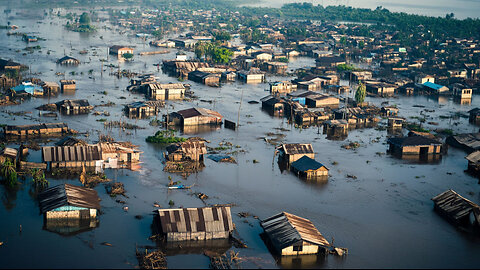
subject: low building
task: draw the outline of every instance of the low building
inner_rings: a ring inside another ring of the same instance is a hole
[[[282,75],[286,74],[287,68],[288,68],[288,64],[283,62],[265,62],[261,65],[261,69],[266,72],[276,74],[282,74]]]
[[[262,105],[262,109],[263,109],[272,115],[277,116],[282,116],[284,115],[285,107],[284,100],[280,98],[273,96],[268,96],[261,99]]]
[[[435,77],[434,77],[430,75],[426,75],[420,74],[415,76],[415,83],[421,85],[422,85],[427,82],[434,83],[435,83]]]
[[[393,129],[401,129],[405,120],[402,118],[396,118],[390,117],[392,118],[388,118],[388,128]]]
[[[206,72],[198,71],[200,70],[196,70],[189,73],[188,74],[188,79],[198,83],[201,83],[207,85],[215,86],[220,84],[220,75]]]
[[[230,207],[219,207],[188,208],[176,209],[159,209],[158,212],[161,232],[165,237],[167,241],[200,241],[216,239],[228,239],[233,231],[234,227],[230,210]]]
[[[63,184],[46,189],[38,195],[39,204],[41,213],[44,214],[47,220],[52,219],[72,220],[85,219],[93,219],[97,217],[98,211],[100,208],[99,198],[97,192],[93,189],[67,184]]]
[[[49,96],[58,94],[60,90],[60,86],[55,82],[46,82],[42,81],[40,84],[44,91],[44,95]]]
[[[464,150],[469,153],[479,150],[480,150],[480,133],[463,133],[465,134],[460,134],[452,136],[447,137],[446,142],[448,144],[454,147],[463,149]]]
[[[386,141],[389,145],[389,150],[392,154],[405,155],[419,155],[421,156],[433,154],[442,154],[442,143],[436,140],[424,137],[425,136],[408,136],[410,137],[398,138],[390,138]]]
[[[124,46],[114,45],[109,48],[109,54],[116,55],[119,57],[121,57],[125,54],[133,54],[134,50],[133,48],[128,47]]]
[[[312,179],[324,177],[328,176],[329,169],[327,167],[313,159],[307,156],[302,156],[301,158],[291,164],[291,171],[298,176],[308,179]]]
[[[160,108],[164,107],[165,103],[161,101],[138,101],[125,105],[124,111],[128,117],[136,118],[140,118],[145,117],[156,115],[160,110]]]
[[[68,56],[65,56],[57,60],[57,64],[64,65],[79,65],[80,63],[80,61],[72,57]]]
[[[397,116],[399,109],[396,107],[390,106],[392,107],[382,107],[380,111],[380,113],[384,116],[388,117]]]
[[[246,83],[261,83],[265,81],[265,73],[256,68],[252,68],[248,71],[240,71],[236,74],[238,74],[239,81],[240,80]]]
[[[22,65],[13,61],[9,60],[0,59],[0,71],[15,70],[19,71],[22,67]]]
[[[235,80],[237,77],[237,73],[234,71],[224,71],[226,72],[222,72],[221,77],[222,80],[227,81],[235,81]]]
[[[177,162],[180,161],[204,161],[204,156],[207,152],[207,147],[206,149],[205,141],[191,138],[185,142],[178,143],[169,145],[166,149],[167,151],[166,160],[171,161]]]
[[[72,168],[76,167],[78,168],[83,166],[88,167],[101,167],[103,162],[101,149],[100,145],[96,144],[96,145],[63,146],[50,146],[42,147],[42,159],[45,164],[46,162],[50,169],[55,168]]]
[[[173,125],[185,127],[186,126],[209,125],[221,125],[223,119],[222,115],[217,112],[208,109],[202,108],[189,108],[191,109],[182,110],[175,112],[168,115],[168,119],[167,121],[169,125],[173,124]]]
[[[260,224],[272,245],[279,254],[283,256],[288,255],[298,255],[326,253],[328,248],[330,247],[330,243],[325,238],[316,228],[310,220],[289,213],[283,212],[263,220]]]
[[[428,92],[432,94],[443,94],[448,92],[449,90],[449,88],[448,87],[433,83],[429,82],[426,82],[422,84],[424,89]]]
[[[439,214],[443,216],[450,221],[457,225],[465,225],[472,224],[470,216],[473,216],[473,225],[480,225],[480,206],[473,202],[463,197],[453,190],[450,189],[432,198],[432,200],[434,203],[434,208]]]
[[[480,124],[480,108],[475,108],[469,111],[469,122],[475,124]]]
[[[312,159],[316,158],[315,157],[315,154],[313,150],[313,148],[311,144],[310,144],[291,143],[293,144],[283,144],[277,147],[277,149],[276,149],[282,158],[289,164],[291,164],[304,156],[306,156]]]
[[[44,90],[41,86],[34,84],[30,82],[22,82],[21,84],[11,88],[13,94],[17,96],[27,95],[32,96],[43,96],[44,94]]]
[[[458,99],[465,100],[470,100],[472,97],[472,89],[467,87],[462,84],[457,83],[453,85],[453,96]]]
[[[316,66],[319,67],[324,67],[326,68],[335,67],[342,64],[346,64],[346,62],[345,58],[338,56],[323,56],[325,57],[320,57],[316,59]]]
[[[74,80],[60,80],[61,90],[62,92],[67,91],[75,91],[76,89],[76,81]]]
[[[84,114],[88,114],[93,108],[86,99],[81,99],[79,100],[65,100],[55,103],[57,110],[61,112],[62,114],[71,115]]]
[[[371,80],[372,78],[372,72],[370,71],[354,71],[352,72],[351,73],[351,79],[354,81],[360,81]]]
[[[13,148],[5,147],[0,152],[0,164],[2,164],[7,160],[8,160],[14,164],[16,164],[17,159],[18,155],[18,150]]]
[[[384,97],[389,96],[393,96],[396,88],[398,87],[395,85],[377,81],[367,81],[365,84],[366,88],[366,91],[372,94]]]
[[[37,136],[46,135],[61,134],[65,134],[70,133],[67,123],[43,123],[45,124],[23,125],[8,125],[3,128],[5,137],[14,136]]]
[[[348,121],[343,119],[338,119],[340,120],[328,120],[323,123],[323,134],[327,134],[328,137],[343,137],[348,135],[348,131],[349,125]]]
[[[478,176],[479,174],[480,176],[480,151],[476,151],[471,153],[465,157],[468,161],[468,171],[469,171]]]
[[[324,94],[317,94],[313,95],[310,95],[306,97],[306,105],[311,108],[327,107],[334,108],[338,108],[339,104],[339,99],[333,96]]]
[[[99,144],[101,149],[101,158],[104,162],[110,159],[116,160],[119,163],[135,163],[140,161],[140,155],[143,151],[138,150],[136,146],[131,145],[130,143],[118,142],[104,142]]]
[[[146,94],[149,99],[156,100],[168,100],[183,99],[185,95],[185,90],[186,90],[184,85],[180,83],[174,83],[162,84],[154,82],[145,84],[146,90]]]
[[[269,83],[270,89],[270,94],[274,95],[277,94],[281,94],[279,95],[286,94],[287,94],[297,90],[297,85],[292,83],[288,81],[281,81],[277,82]]]
[[[315,91],[320,90],[325,86],[329,84],[331,80],[331,78],[323,77],[321,76],[309,75],[299,79],[295,79],[293,82],[297,84],[297,88],[299,89],[303,89],[309,91]]]

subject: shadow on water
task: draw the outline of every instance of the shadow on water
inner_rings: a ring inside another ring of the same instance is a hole
[[[65,237],[72,236],[85,232],[90,231],[98,227],[99,227],[99,221],[95,219],[67,219],[63,220],[55,219],[48,219],[44,218],[44,225],[43,229],[47,231],[53,232]]]

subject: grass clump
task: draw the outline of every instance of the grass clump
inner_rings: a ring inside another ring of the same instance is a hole
[[[153,143],[168,144],[181,142],[185,142],[187,138],[180,137],[176,137],[173,130],[167,130],[163,131],[157,131],[154,136],[149,136],[146,138],[146,142]]]

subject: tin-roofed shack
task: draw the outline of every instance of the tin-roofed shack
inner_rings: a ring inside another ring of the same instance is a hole
[[[462,225],[470,223],[470,217],[473,213],[474,223],[476,225],[480,225],[480,206],[469,200],[463,197],[456,192],[450,189],[432,198],[432,200],[434,203],[434,209],[441,215],[458,225]]]
[[[7,160],[11,161],[15,166],[16,163],[18,154],[18,150],[13,148],[5,147],[0,152],[0,163],[2,164]]]
[[[165,102],[161,101],[138,101],[125,105],[124,111],[128,117],[137,118],[152,116],[157,114],[161,108],[165,106]]]
[[[166,149],[168,153],[166,157],[168,161],[175,161],[173,162],[182,161],[204,161],[204,156],[207,152],[207,147],[206,149],[205,141],[197,138],[191,138],[184,142],[169,145]]]
[[[58,110],[63,114],[69,115],[84,114],[88,114],[93,108],[86,99],[82,99],[78,100],[66,100],[60,101],[56,103],[57,109]]]
[[[96,191],[92,189],[68,184],[64,184],[48,188],[38,195],[41,214],[45,214],[46,219],[88,219],[97,217],[97,212],[100,208],[100,200]]]
[[[302,156],[301,158],[291,164],[291,171],[298,176],[308,179],[323,178],[327,176],[329,170],[326,166],[307,156]]]
[[[43,123],[45,124],[23,125],[14,126],[12,125],[8,125],[3,128],[5,137],[12,136],[35,136],[55,134],[65,134],[73,132],[68,128],[67,123]]]
[[[76,81],[74,80],[60,80],[61,90],[62,92],[67,91],[75,91],[76,87]]]
[[[480,176],[480,151],[476,151],[471,153],[465,157],[468,161],[468,171],[478,176],[479,174]]]
[[[120,163],[134,163],[140,161],[140,155],[142,152],[138,150],[138,146],[134,146],[127,142],[106,142],[100,143],[101,151],[101,159],[105,161],[109,159],[116,159]]]
[[[42,147],[42,161],[51,166],[48,168],[62,168],[83,167],[81,166],[90,167],[97,167],[102,165],[102,154],[100,145],[89,145],[67,146],[50,146]]]
[[[283,144],[277,147],[277,151],[279,152],[281,157],[282,157],[286,160],[288,164],[290,164],[300,159],[301,157],[306,156],[313,159],[315,158],[315,154],[313,150],[313,148],[311,144],[310,144],[291,143],[293,144]]]
[[[416,135],[403,138],[390,138],[386,141],[389,145],[389,150],[392,154],[405,155],[417,155],[442,154],[442,142],[421,136]]]
[[[215,239],[224,239],[229,238],[234,228],[230,208],[222,206],[220,207],[188,208],[178,209],[159,209],[158,211],[161,227],[161,231],[165,236],[167,241],[199,241]]]
[[[280,255],[297,255],[325,253],[330,244],[320,232],[316,228],[310,220],[289,213],[283,212],[281,213],[266,219],[260,223],[273,246]]]
[[[168,115],[168,125],[174,125],[183,127],[185,126],[208,125],[221,125],[223,119],[222,115],[215,111],[203,108],[192,108],[188,109],[182,110],[175,112]]]
[[[461,134],[447,137],[446,142],[447,143],[452,146],[463,149],[469,153],[473,152],[474,151],[480,150],[480,133],[463,133],[465,134]]]
[[[480,108],[475,108],[467,112],[469,112],[469,122],[476,125],[480,124]]]
[[[349,122],[348,124],[347,120],[339,119],[341,120],[328,120],[323,123],[323,134],[327,134],[328,137],[337,137],[341,138],[347,136],[348,134]]]
[[[185,94],[185,86],[180,83],[175,83],[161,84],[156,82],[154,83],[149,83],[145,84],[146,90],[146,94],[149,99],[156,100],[164,100],[183,99]]]

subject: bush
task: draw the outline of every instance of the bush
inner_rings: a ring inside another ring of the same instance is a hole
[[[174,131],[170,130],[165,130],[167,131],[157,131],[155,135],[153,136],[149,136],[146,138],[146,142],[153,143],[168,144],[182,142],[186,141],[186,139],[182,137],[175,137],[174,135]]]

